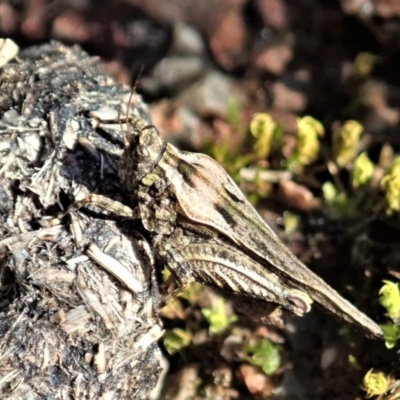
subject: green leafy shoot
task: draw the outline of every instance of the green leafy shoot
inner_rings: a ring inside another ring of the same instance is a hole
[[[281,364],[281,359],[280,348],[267,339],[263,339],[248,343],[244,350],[246,352],[247,356],[246,360],[251,364],[260,367],[263,372],[267,375],[273,375],[279,368]]]
[[[400,292],[398,283],[393,282],[385,280],[384,282],[384,286],[380,289],[379,294],[380,295],[379,300],[380,304],[385,308],[389,317],[394,320],[400,318]]]
[[[336,187],[332,182],[328,181],[322,185],[322,189],[324,200],[327,206],[327,209],[331,217],[335,219],[340,219],[348,215],[349,211],[350,211],[349,206],[349,200],[347,194],[343,192],[339,192]]]
[[[251,162],[254,158],[254,155],[250,153],[243,153],[247,136],[247,132],[243,122],[242,115],[239,103],[236,97],[230,97],[227,106],[227,120],[231,132],[226,138],[217,144],[212,141],[208,140],[203,143],[201,147],[201,151],[208,154],[224,167],[234,180],[238,182],[239,174],[240,169]]]
[[[389,349],[393,348],[396,344],[396,343],[400,338],[400,328],[398,324],[397,324],[400,317],[400,292],[398,283],[393,282],[385,280],[383,285],[379,292],[379,301],[382,306],[386,309],[387,315],[391,318],[393,322],[381,326],[384,333],[385,343],[386,347]]]
[[[226,311],[226,305],[224,300],[221,297],[218,301],[216,308],[203,308],[201,311],[203,315],[206,319],[209,324],[209,329],[210,333],[215,334],[221,333],[223,331],[227,328],[238,319],[236,315],[228,315]]]
[[[254,154],[250,153],[241,154],[241,151],[244,146],[245,139],[244,135],[240,135],[243,136],[239,138],[237,144],[233,147],[230,139],[227,139],[222,143],[218,145],[207,143],[203,145],[203,151],[208,154],[224,167],[224,168],[237,183],[239,180],[239,173],[242,168],[247,165],[251,163],[255,158]]]
[[[174,328],[166,333],[164,336],[164,345],[169,354],[173,354],[188,346],[191,342],[192,338],[192,334],[189,332],[179,328]]]
[[[373,205],[374,198],[368,190],[369,188],[367,185],[372,179],[374,171],[374,165],[369,160],[367,155],[363,153],[356,159],[355,166],[350,178],[353,190],[347,190],[339,184],[341,188],[340,191],[333,182],[329,181],[325,182],[322,186],[323,197],[326,205],[326,210],[332,219],[347,219],[351,220],[363,218],[366,213],[370,213],[371,208]]]
[[[400,338],[400,327],[393,323],[389,323],[391,324],[384,324],[380,325],[381,328],[384,334],[385,344],[386,348],[388,349],[392,349]]]

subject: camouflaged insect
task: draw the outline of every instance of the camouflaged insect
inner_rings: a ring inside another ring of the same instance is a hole
[[[275,304],[299,316],[309,311],[313,301],[329,311],[372,336],[381,337],[382,331],[378,325],[341,296],[293,255],[251,205],[237,186],[222,167],[209,156],[179,150],[161,139],[156,128],[139,119],[131,121],[136,133],[128,134],[125,140],[125,148],[120,162],[119,175],[127,191],[132,197],[132,205],[137,204],[136,210],[94,195],[85,201],[121,215],[140,218],[145,229],[151,234],[155,256],[159,263],[166,265],[181,285],[196,281],[221,289],[225,292]]]

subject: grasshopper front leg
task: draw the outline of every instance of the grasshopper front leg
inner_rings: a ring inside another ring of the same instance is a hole
[[[138,208],[133,209],[117,201],[111,199],[105,196],[96,194],[90,194],[84,198],[74,203],[72,207],[69,212],[78,210],[78,209],[89,206],[92,206],[111,213],[114,215],[131,219],[139,219],[140,217]]]

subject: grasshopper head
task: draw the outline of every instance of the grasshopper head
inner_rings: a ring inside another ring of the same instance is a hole
[[[134,125],[137,134],[130,134],[125,137],[125,148],[120,161],[119,170],[119,174],[128,191],[133,190],[145,176],[153,170],[163,155],[166,145],[161,139],[156,127],[152,125],[145,125],[144,120],[138,120]]]

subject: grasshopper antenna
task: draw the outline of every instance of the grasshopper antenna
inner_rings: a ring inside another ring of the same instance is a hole
[[[136,78],[128,100],[126,112],[125,119],[126,126],[128,126],[130,117],[129,116],[129,112],[132,101],[133,95],[135,92],[137,88],[139,82],[144,70],[144,64],[142,64],[140,68],[139,72]],[[121,112],[121,108],[118,112],[118,118],[120,125],[121,132],[123,132],[122,125]],[[123,134],[123,138],[124,146],[127,147],[129,146],[129,143],[126,137],[127,136]]]

